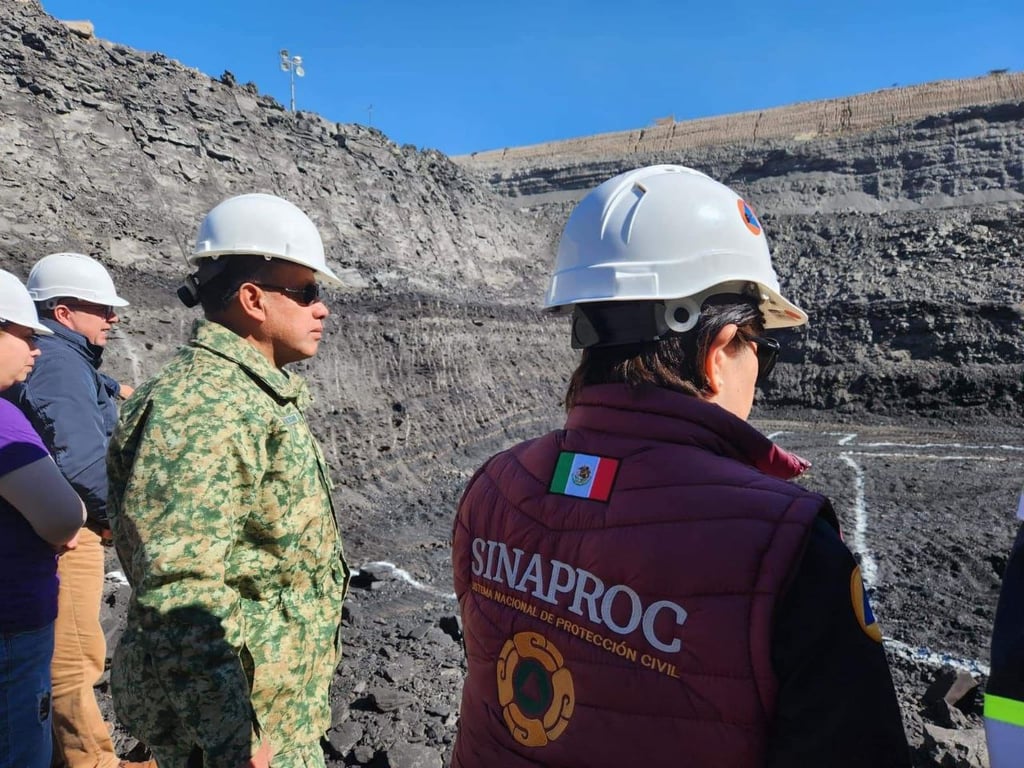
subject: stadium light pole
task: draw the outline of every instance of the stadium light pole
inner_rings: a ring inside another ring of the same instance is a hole
[[[291,112],[295,113],[296,109],[295,100],[295,77],[304,77],[303,59],[300,55],[290,56],[287,49],[281,49],[280,54],[280,64],[282,71],[290,73],[290,104]]]

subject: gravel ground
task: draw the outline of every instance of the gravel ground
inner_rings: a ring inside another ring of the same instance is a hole
[[[814,465],[800,483],[832,497],[851,548],[860,556],[885,640],[916,766],[987,766],[981,718],[981,694],[987,677],[990,634],[1002,571],[1016,527],[1014,513],[1024,473],[1024,427],[995,423],[963,426],[939,423],[828,423],[819,413],[790,420],[754,420],[758,427],[784,447],[810,459]],[[329,766],[436,767],[447,764],[455,732],[463,668],[457,608],[451,589],[448,527],[459,486],[457,482],[439,491],[440,514],[425,516],[417,506],[392,509],[386,531],[365,521],[348,530],[350,556],[359,569],[344,615],[345,655],[332,692],[334,724],[324,745]],[[106,622],[115,643],[128,593],[111,574]],[[127,754],[135,743],[114,724],[119,747]],[[963,696],[951,707],[942,697],[954,686]],[[109,712],[109,693],[103,684],[97,691]]]

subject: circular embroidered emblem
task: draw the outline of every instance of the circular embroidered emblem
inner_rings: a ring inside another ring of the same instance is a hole
[[[575,485],[582,486],[587,484],[592,474],[590,466],[582,464],[572,476],[572,481]]]
[[[525,746],[542,747],[559,737],[565,730],[573,713],[575,698],[572,676],[557,648],[540,634],[533,632],[519,632],[504,644],[497,663],[497,679],[498,697],[506,724],[514,739]]]
[[[762,228],[752,208],[742,199],[738,199],[737,204],[740,214],[746,226],[751,233],[756,236],[761,234]]]

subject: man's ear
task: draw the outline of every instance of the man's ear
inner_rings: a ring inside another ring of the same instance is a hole
[[[52,310],[53,319],[58,322],[66,325],[70,316],[70,309],[62,304],[57,304]]]
[[[266,293],[258,286],[250,282],[245,282],[239,288],[237,293],[239,305],[244,314],[249,317],[260,322],[266,320],[266,304],[265,306]]]
[[[721,390],[724,384],[724,368],[727,358],[731,353],[731,344],[738,330],[738,326],[734,324],[726,324],[711,341],[704,362],[704,371],[708,389],[712,395],[717,395]]]

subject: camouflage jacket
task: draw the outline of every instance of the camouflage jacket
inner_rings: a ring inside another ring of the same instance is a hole
[[[257,750],[261,733],[268,735],[284,766],[287,752],[315,745],[330,725],[329,686],[340,656],[339,624],[348,575],[333,510],[326,462],[302,414],[310,399],[304,380],[279,370],[247,342],[221,325],[200,319],[188,344],[125,404],[109,450],[110,514],[118,554],[133,590],[125,631],[114,658],[112,685],[116,713],[136,737],[154,746],[202,747],[206,768],[236,767]]]

